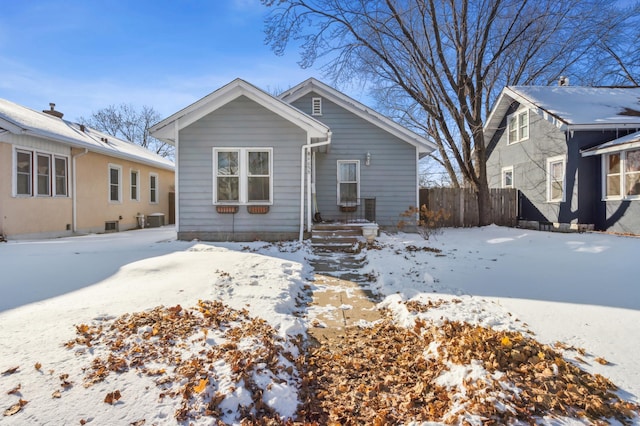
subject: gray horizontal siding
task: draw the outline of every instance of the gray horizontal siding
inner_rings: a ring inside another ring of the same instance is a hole
[[[318,207],[323,219],[339,219],[344,217],[337,204],[337,160],[360,160],[360,198],[376,197],[376,219],[379,224],[386,227],[396,226],[402,212],[417,204],[417,160],[415,147],[399,139],[367,121],[329,101],[325,98],[322,102],[322,116],[314,117],[331,127],[332,133],[332,142],[327,153],[316,153],[316,186]],[[292,104],[307,113],[311,114],[311,99],[320,95],[311,92]],[[365,166],[365,158],[368,151],[371,155],[371,166]]]
[[[295,232],[299,229],[300,201],[300,149],[306,142],[306,132],[244,96],[240,97],[180,131],[178,160],[179,174],[179,229],[183,236],[201,235],[199,238],[232,239],[236,236],[261,238],[261,234],[268,235],[278,235]],[[240,206],[237,214],[218,214],[213,203],[213,147],[273,147],[273,204],[266,215],[249,214],[245,206]]]

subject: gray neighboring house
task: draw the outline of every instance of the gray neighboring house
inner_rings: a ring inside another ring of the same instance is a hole
[[[176,146],[176,225],[179,239],[187,240],[195,238],[213,241],[277,240],[303,238],[312,228],[315,220],[353,220],[375,222],[382,227],[395,227],[405,209],[418,204],[418,160],[436,147],[424,138],[317,80],[310,78],[276,98],[239,78],[151,127],[152,136]]]
[[[513,187],[520,191],[520,218],[523,225],[544,225],[564,229],[591,229],[625,233],[640,234],[640,132],[640,87],[575,87],[562,84],[558,86],[512,86],[504,88],[491,112],[484,129],[488,157],[487,168],[490,187]]]

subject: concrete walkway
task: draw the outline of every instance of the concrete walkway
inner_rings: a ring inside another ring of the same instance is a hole
[[[343,337],[348,333],[350,328],[364,323],[378,321],[382,317],[376,307],[375,298],[371,292],[366,289],[367,278],[358,273],[358,269],[366,261],[357,255],[345,253],[336,253],[326,254],[322,253],[316,255],[316,259],[310,261],[316,272],[314,285],[313,299],[309,306],[309,313],[312,318],[312,326],[309,330],[310,337],[314,338],[318,344],[339,344]]]

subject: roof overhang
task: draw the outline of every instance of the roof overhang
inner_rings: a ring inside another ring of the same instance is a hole
[[[585,150],[581,151],[583,157],[599,155],[618,152],[640,148],[640,132],[637,132],[599,145]]]
[[[368,107],[314,78],[310,78],[281,94],[279,98],[287,103],[291,103],[312,92],[317,93],[332,102],[352,113],[384,130],[407,143],[416,147],[419,153],[425,155],[434,151],[437,147],[433,142],[380,114]]]
[[[241,96],[245,96],[306,131],[310,138],[316,138],[320,140],[328,140],[330,132],[329,127],[303,112],[241,79],[237,79],[156,124],[149,129],[152,136],[170,144],[175,144],[176,138],[176,132],[192,124],[202,118]]]

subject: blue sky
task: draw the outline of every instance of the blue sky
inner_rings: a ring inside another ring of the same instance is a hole
[[[80,116],[89,117],[94,111],[113,104],[130,103],[136,106],[150,105],[165,117],[188,105],[237,77],[242,78],[268,91],[284,90],[310,77],[323,78],[317,69],[303,70],[296,63],[299,57],[298,50],[291,46],[284,57],[277,57],[264,42],[263,20],[268,11],[258,0],[103,0],[0,0],[0,97],[37,110],[47,109],[50,101],[70,120],[77,120]]]

